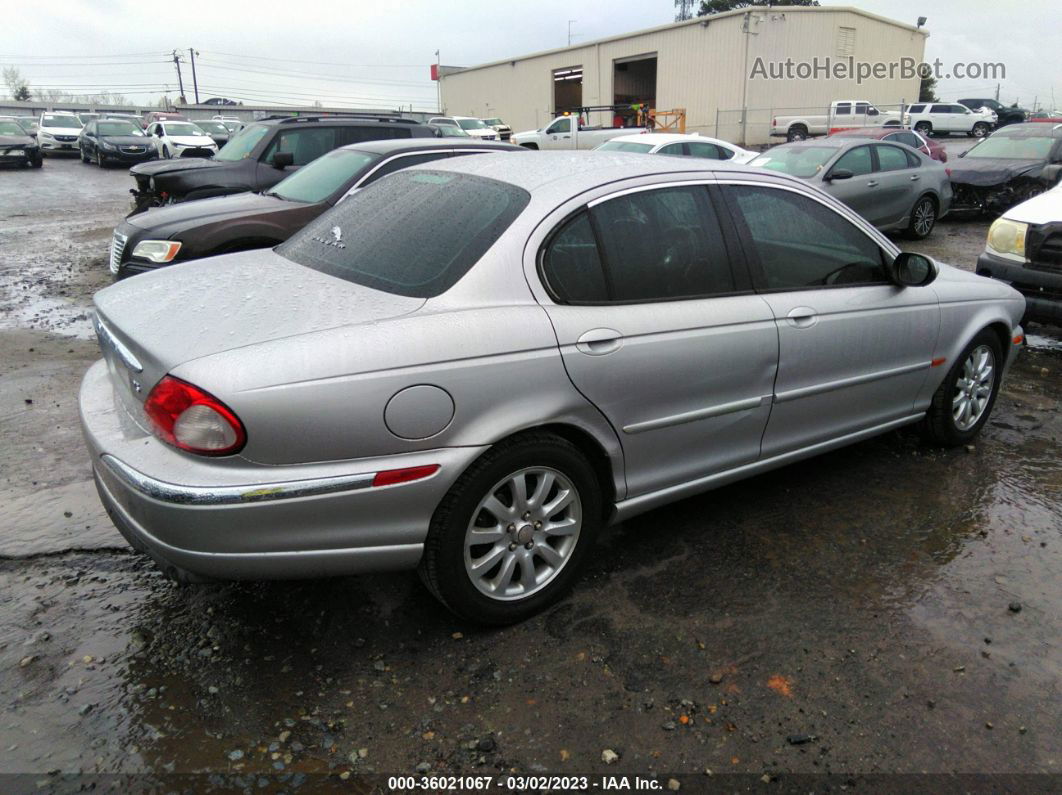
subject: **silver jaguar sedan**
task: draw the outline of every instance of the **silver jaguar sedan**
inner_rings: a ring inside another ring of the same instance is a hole
[[[602,527],[675,500],[907,425],[920,423],[931,441],[965,444],[981,430],[1022,339],[1023,298],[1007,285],[900,251],[872,225],[825,193],[794,177],[727,163],[596,152],[544,152],[459,158],[394,173],[333,208],[279,247],[194,261],[108,287],[95,296],[96,326],[104,358],[87,371],[79,398],[83,425],[102,501],[129,542],[178,579],[290,578],[418,568],[428,588],[457,614],[488,624],[517,621],[553,602],[571,585]]]

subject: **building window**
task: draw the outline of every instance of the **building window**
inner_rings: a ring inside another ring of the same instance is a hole
[[[837,35],[837,56],[842,58],[853,57],[855,54],[855,47],[856,29],[852,27],[839,27]]]

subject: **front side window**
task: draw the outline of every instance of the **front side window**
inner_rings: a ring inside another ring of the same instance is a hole
[[[783,145],[770,150],[752,161],[751,165],[804,178],[813,177],[822,170],[827,162],[838,153],[838,145],[807,145],[787,146]]]
[[[924,110],[925,106],[921,104],[916,104],[909,107],[909,113],[915,114],[922,113]]]
[[[785,290],[887,283],[881,249],[871,238],[842,216],[811,198],[784,189],[732,185],[725,187],[728,204],[735,208],[740,232],[751,258],[760,263],[767,290]]]
[[[336,129],[331,127],[308,127],[306,128],[282,130],[278,136],[272,141],[265,154],[264,161],[268,164],[272,165],[274,155],[278,152],[292,152],[295,166],[303,166],[332,150],[336,148]]]
[[[880,171],[889,171],[906,169],[910,167],[907,154],[902,150],[897,147],[888,145],[876,146]]]
[[[853,176],[859,176],[871,173],[873,169],[871,150],[869,146],[860,146],[849,151],[842,156],[838,160],[831,170],[834,171],[845,170],[850,171]]]
[[[399,172],[361,191],[327,211],[275,250],[297,264],[370,288],[407,297],[431,298],[448,290],[490,249],[528,204],[531,195],[514,185],[496,180],[452,172],[417,170]]]
[[[564,117],[555,121],[547,130],[550,134],[569,133],[571,132],[571,117]]]
[[[652,150],[654,145],[650,144],[628,141],[610,140],[599,146],[596,150],[605,151],[619,151],[630,152],[647,153]]]

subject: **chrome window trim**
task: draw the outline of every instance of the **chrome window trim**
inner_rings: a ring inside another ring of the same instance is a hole
[[[670,188],[703,185],[707,186],[716,183],[714,176],[695,179],[651,184],[627,188],[596,198],[586,203],[585,208],[591,209],[607,201],[624,196],[647,191]]]
[[[403,153],[388,157],[382,160],[368,172],[361,177],[355,184],[350,187],[336,203],[348,197],[360,189],[373,174],[380,169],[396,160],[407,157],[441,153],[446,154],[453,150],[445,149],[425,150],[421,150]]]

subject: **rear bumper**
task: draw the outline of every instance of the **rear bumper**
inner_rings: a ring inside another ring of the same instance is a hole
[[[269,467],[237,458],[207,459],[178,452],[146,432],[121,404],[115,393],[104,361],[91,366],[83,381],[80,397],[81,422],[102,501],[120,531],[134,547],[147,552],[164,567],[168,564],[211,579],[281,579],[337,575],[411,568],[419,561],[432,514],[454,481],[485,448],[445,448],[375,458]],[[441,467],[430,477],[398,485],[373,487],[376,472],[429,464]]]
[[[1062,325],[1062,274],[1028,267],[999,257],[985,251],[978,258],[976,272],[980,275],[991,277],[1007,283],[1024,296],[1026,301],[1026,318],[1034,321]]]

